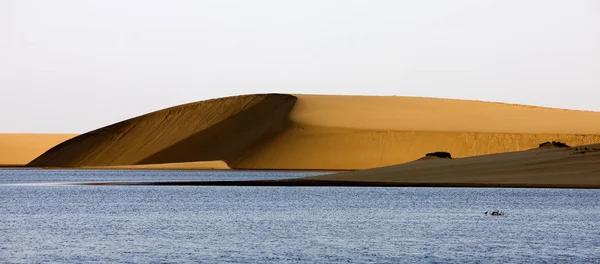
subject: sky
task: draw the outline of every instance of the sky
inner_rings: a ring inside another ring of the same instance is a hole
[[[536,1],[508,0],[501,1],[471,0],[438,1],[434,0],[329,1],[325,0],[280,1],[182,0],[168,1],[74,0],[0,0],[0,133],[81,133],[146,113],[179,104],[232,95],[258,93],[346,94],[413,96],[467,99],[600,111],[600,0]]]

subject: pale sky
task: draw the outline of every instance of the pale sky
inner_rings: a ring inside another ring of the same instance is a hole
[[[81,133],[152,111],[184,103],[231,95],[268,92],[287,93],[398,95],[470,99],[600,111],[600,0],[533,1],[434,0],[296,1],[272,0],[233,1],[223,0],[204,1],[42,0],[2,0],[0,7],[0,132],[63,133]]]

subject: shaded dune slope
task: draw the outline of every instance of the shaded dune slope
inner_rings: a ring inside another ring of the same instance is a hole
[[[110,166],[152,164],[221,160],[233,166],[243,159],[247,154],[259,144],[283,130],[289,123],[288,116],[296,100],[294,96],[274,94],[237,96],[211,100],[169,108],[131,119],[81,135],[56,146],[31,162],[28,166],[68,167],[89,166]]]
[[[420,158],[427,152],[448,151],[456,158],[530,149],[545,141],[560,141],[572,145],[600,143],[600,113],[462,100],[404,97],[298,95],[266,94],[230,97],[210,100],[166,109],[135,118],[79,136],[52,149],[28,165],[35,166],[112,166],[196,162],[222,160],[234,169],[293,169],[316,170],[351,170],[371,168],[409,162]]]
[[[436,186],[470,186],[479,184],[483,186],[537,186],[556,187],[567,186],[600,188],[600,144],[581,147],[561,148],[540,148],[517,152],[495,154],[457,159],[433,159],[419,160],[403,164],[365,170],[305,178],[304,180],[353,182],[351,181],[386,183],[398,183],[419,186],[427,185]]]

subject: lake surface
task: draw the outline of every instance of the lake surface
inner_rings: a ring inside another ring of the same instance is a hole
[[[318,173],[205,171],[86,171],[38,170],[0,170],[0,262],[23,263],[58,262],[75,263],[83,262],[170,263],[192,262],[213,263],[453,263],[461,262],[515,263],[596,263],[600,262],[600,190],[455,188],[368,188],[346,187],[240,187],[180,186],[51,186],[42,183],[106,181],[239,180],[294,178]],[[498,208],[507,212],[504,217],[485,216],[483,212]]]
[[[326,172],[300,172],[278,171],[253,171],[249,172],[245,171],[219,170],[183,170],[179,171],[159,170],[54,170],[32,169],[0,169],[0,184],[28,184],[35,183],[39,184],[52,183],[102,182],[145,181],[211,181],[234,180],[273,180],[304,177],[315,175],[323,174]]]

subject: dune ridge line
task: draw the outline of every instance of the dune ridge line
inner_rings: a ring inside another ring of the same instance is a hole
[[[358,170],[404,163],[419,159],[429,152],[447,151],[457,158],[530,149],[545,141],[560,141],[572,145],[600,143],[600,113],[464,100],[391,96],[350,96],[258,94],[218,98],[164,109],[89,132],[57,145],[27,165],[36,167],[135,166],[167,163],[171,165],[220,160],[233,169],[306,170]]]
[[[270,94],[268,95],[255,95],[239,96],[216,99],[169,108],[127,120],[89,132],[57,145],[27,165],[32,166],[67,167],[96,166],[115,166],[191,162],[221,160],[229,164],[235,164],[241,160],[258,144],[282,130],[289,124],[287,116],[297,99],[291,95]]]

